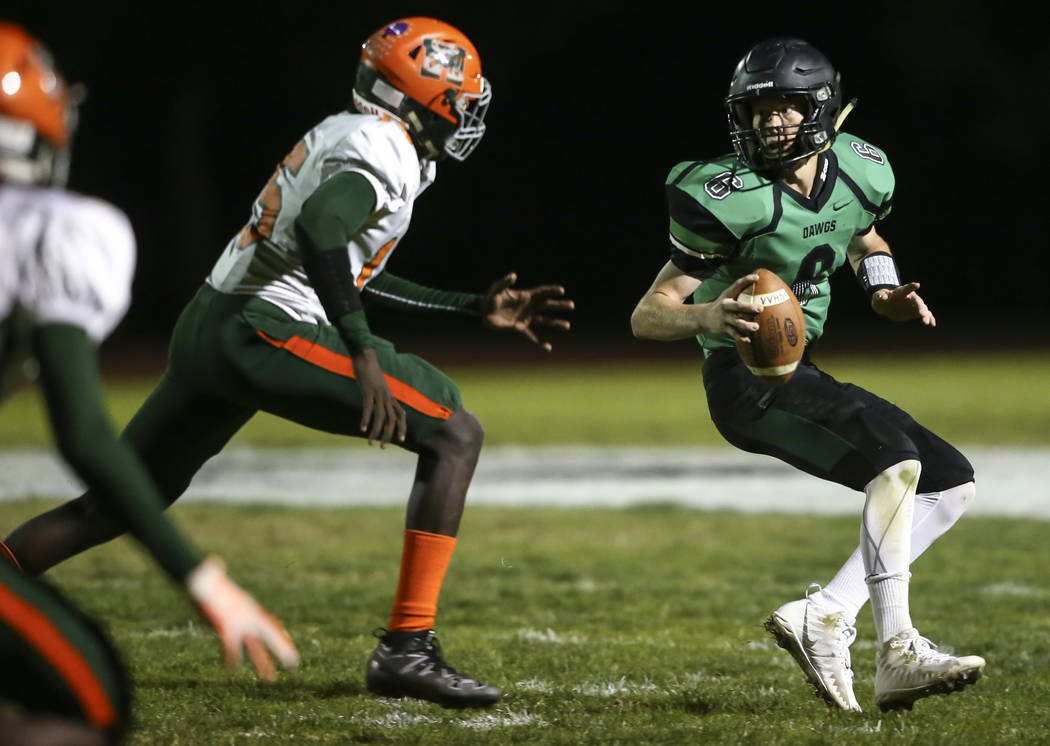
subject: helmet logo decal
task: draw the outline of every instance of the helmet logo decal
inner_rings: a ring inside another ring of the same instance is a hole
[[[859,156],[880,165],[886,161],[883,156],[878,150],[868,143],[863,143],[853,142],[851,145],[853,151]]]
[[[444,79],[447,83],[457,86],[462,86],[464,79],[464,65],[466,58],[466,50],[460,46],[435,39],[427,39],[423,40],[424,55],[420,75],[425,78]]]
[[[742,180],[737,175],[730,171],[726,171],[711,178],[704,185],[704,191],[712,198],[718,200],[725,199],[735,189],[741,189],[744,185]]]
[[[408,30],[408,24],[402,21],[391,24],[383,30],[383,38],[394,36],[400,36]]]

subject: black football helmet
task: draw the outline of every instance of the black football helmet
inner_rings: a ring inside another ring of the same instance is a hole
[[[836,135],[836,122],[841,109],[840,77],[826,56],[803,39],[780,37],[762,41],[752,47],[736,66],[725,102],[732,144],[737,155],[744,164],[758,172],[774,172],[830,147]],[[752,116],[752,102],[760,97],[802,97],[805,102],[802,125],[759,129],[755,128]],[[769,135],[772,129],[795,135],[793,147],[786,152],[774,155],[763,150],[762,135]]]

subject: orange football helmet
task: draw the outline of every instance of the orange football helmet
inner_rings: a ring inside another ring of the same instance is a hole
[[[374,33],[364,42],[353,95],[354,106],[361,112],[395,117],[404,124],[422,156],[435,159],[446,155],[462,161],[475,149],[485,131],[484,119],[491,99],[491,87],[481,73],[480,59],[474,46],[464,34],[447,23],[432,18],[412,17],[392,22]]]
[[[64,183],[68,168],[69,143],[76,125],[76,103],[70,93],[65,81],[55,68],[51,56],[43,46],[18,25],[0,22],[0,179],[20,183]]]

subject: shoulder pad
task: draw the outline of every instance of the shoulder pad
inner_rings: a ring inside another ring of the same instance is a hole
[[[105,338],[122,318],[128,307],[136,257],[135,235],[127,216],[118,208],[104,200],[56,190],[52,194],[48,224],[43,230],[37,251],[38,275],[34,287],[39,321],[71,323],[82,327],[97,342]]]
[[[396,122],[371,115],[344,114],[330,133],[336,136],[323,163],[322,181],[342,171],[357,171],[366,176],[377,190],[377,209],[394,209],[420,188],[420,162],[414,146],[403,128]]]
[[[771,182],[741,165],[732,155],[709,161],[697,161],[680,163],[671,170],[667,180],[667,187],[674,186],[688,194],[714,216],[738,239],[754,230],[768,225],[772,218],[773,206]]]
[[[832,148],[838,159],[839,170],[843,172],[860,188],[871,203],[878,206],[888,205],[892,198],[895,185],[894,173],[887,157],[882,150],[863,140],[847,133],[840,133],[836,138]]]

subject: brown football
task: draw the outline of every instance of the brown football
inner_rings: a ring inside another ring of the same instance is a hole
[[[753,271],[760,278],[742,290],[736,299],[745,302],[754,302],[763,308],[757,320],[760,328],[750,335],[750,344],[737,342],[736,347],[744,363],[752,373],[772,385],[782,384],[792,377],[804,352],[806,339],[806,325],[801,307],[791,288],[776,274],[764,268]]]

